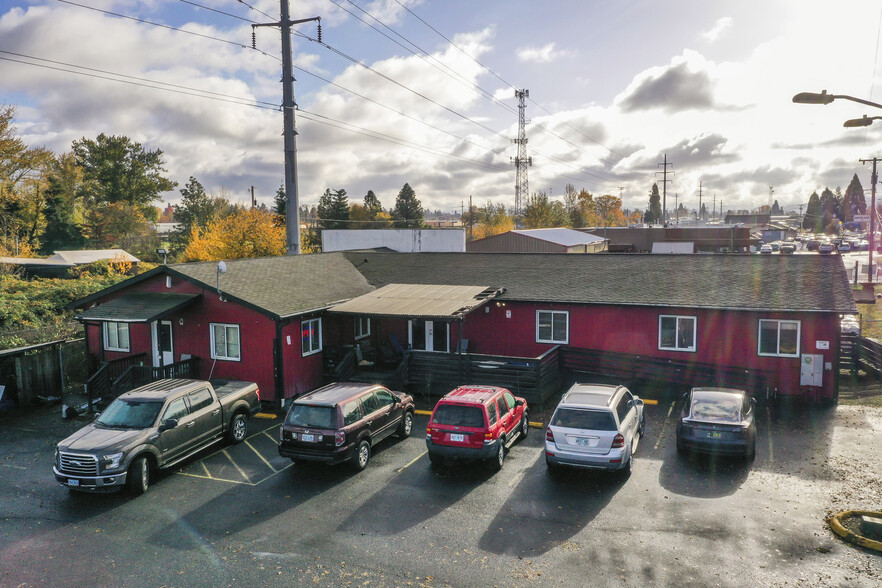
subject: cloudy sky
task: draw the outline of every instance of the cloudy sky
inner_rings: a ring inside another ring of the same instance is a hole
[[[322,46],[314,22],[298,25],[293,39],[296,85],[300,202],[313,205],[326,188],[344,188],[353,202],[372,189],[387,208],[407,181],[427,208],[453,211],[469,200],[513,205],[518,112],[514,89],[527,89],[529,188],[560,199],[568,183],[596,194],[622,194],[625,207],[643,209],[665,154],[669,163],[668,209],[678,202],[697,209],[700,183],[709,209],[714,198],[727,209],[753,208],[768,202],[770,186],[781,205],[794,209],[816,190],[846,186],[855,172],[868,189],[870,170],[857,160],[881,155],[882,122],[868,128],[843,129],[844,120],[882,112],[844,99],[825,106],[795,105],[790,100],[796,92],[822,90],[882,102],[877,80],[882,2],[876,1],[691,0],[575,1],[553,0],[304,0],[291,2],[291,19],[322,17]],[[251,48],[252,23],[277,21],[279,0],[5,0],[0,3],[0,103],[17,106],[17,128],[28,144],[66,153],[74,140],[103,133],[127,136],[164,153],[169,176],[182,186],[193,175],[210,191],[245,203],[252,185],[259,200],[269,203],[283,176],[279,29],[257,28],[256,51]],[[166,203],[177,202],[178,190],[162,195]]]

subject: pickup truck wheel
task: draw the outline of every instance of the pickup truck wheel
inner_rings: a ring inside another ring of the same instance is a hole
[[[231,443],[240,443],[245,440],[247,434],[248,424],[245,415],[241,413],[237,413],[232,418],[228,432],[228,438]]]
[[[365,469],[370,459],[371,450],[370,443],[366,440],[362,440],[356,448],[353,460],[353,466],[356,471],[361,471]]]
[[[401,424],[398,431],[398,437],[403,438],[409,437],[411,433],[413,425],[413,413],[409,411],[406,411],[402,419]]]
[[[150,465],[146,457],[141,456],[135,459],[129,468],[127,480],[127,484],[129,489],[133,494],[138,495],[144,494],[149,488],[150,476]]]

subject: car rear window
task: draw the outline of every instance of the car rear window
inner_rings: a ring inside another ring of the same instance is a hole
[[[565,408],[559,408],[552,417],[551,425],[561,427],[590,430],[609,431],[613,431],[617,429],[615,421],[611,412]]]
[[[442,404],[436,408],[432,421],[436,424],[480,428],[485,426],[483,411],[479,407],[449,404]]]
[[[739,423],[741,420],[741,409],[742,401],[740,397],[735,395],[711,394],[698,396],[697,394],[693,396],[691,408],[691,417],[698,420],[722,422],[725,423]]]
[[[319,406],[303,404],[294,404],[288,414],[286,420],[286,424],[295,426],[319,428],[332,429],[336,428],[336,408],[328,406]]]

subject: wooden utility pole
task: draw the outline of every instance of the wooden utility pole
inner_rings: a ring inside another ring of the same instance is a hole
[[[672,166],[673,164],[667,162],[666,154],[664,154],[664,159],[663,163],[657,164],[664,167],[662,172],[656,172],[656,174],[661,173],[663,174],[663,200],[662,204],[663,208],[662,222],[663,226],[665,225],[667,220],[666,197],[666,189],[667,183],[671,181],[667,179],[668,170],[668,166]]]

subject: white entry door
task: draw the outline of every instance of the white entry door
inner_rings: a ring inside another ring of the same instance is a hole
[[[172,325],[171,321],[160,321],[152,323],[152,333],[153,363],[154,367],[169,365],[174,363],[174,355],[172,331]]]
[[[444,352],[449,352],[449,323],[435,321],[409,320],[409,341],[411,349],[420,350]]]

